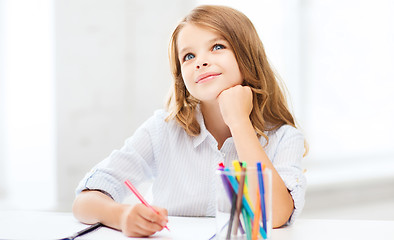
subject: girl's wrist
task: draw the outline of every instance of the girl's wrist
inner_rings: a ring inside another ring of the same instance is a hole
[[[101,221],[103,224],[116,229],[121,230],[123,220],[123,216],[129,206],[124,204],[122,204],[115,202],[111,202],[105,210],[103,209],[105,212],[101,217]]]
[[[249,117],[245,118],[242,118],[238,119],[235,121],[233,121],[229,124],[228,125],[229,128],[232,133],[235,132],[237,132],[239,130],[244,130],[250,127],[252,127],[252,124],[249,118]]]
[[[131,206],[126,204],[117,204],[119,205],[115,207],[114,212],[116,217],[116,223],[118,227],[119,230],[122,230],[123,225],[127,218],[128,213]]]

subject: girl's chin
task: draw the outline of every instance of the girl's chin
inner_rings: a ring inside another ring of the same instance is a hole
[[[202,97],[202,95],[194,97],[196,98],[202,102],[212,102],[217,101],[217,97],[219,96],[220,92],[218,93],[212,93],[208,95],[209,94],[204,94]]]
[[[212,97],[214,98],[207,98],[199,99],[200,103],[203,104],[209,104],[209,105],[213,104],[217,104],[218,102],[217,97]]]
[[[217,97],[219,96],[222,91],[223,90],[216,90],[212,91],[205,91],[198,94],[192,94],[195,98],[202,102],[212,102],[217,101]]]

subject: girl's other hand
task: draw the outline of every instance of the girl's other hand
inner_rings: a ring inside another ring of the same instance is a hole
[[[121,229],[124,234],[129,237],[146,237],[152,235],[157,232],[162,230],[168,222],[168,215],[167,210],[162,208],[154,207],[160,214],[157,214],[149,208],[142,204],[137,204],[132,206],[126,206],[121,217]]]
[[[249,121],[250,123],[249,116],[253,107],[253,100],[252,102],[253,96],[250,87],[246,86],[237,85],[221,92],[218,97],[218,101],[221,113],[224,121],[230,128],[236,124],[242,123],[244,121]]]

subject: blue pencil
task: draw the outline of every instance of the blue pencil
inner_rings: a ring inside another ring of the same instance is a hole
[[[261,210],[263,221],[263,227],[265,231],[266,233],[267,231],[267,221],[266,217],[265,198],[264,185],[263,174],[261,164],[261,162],[258,162],[257,164],[258,178],[260,194],[260,198]]]

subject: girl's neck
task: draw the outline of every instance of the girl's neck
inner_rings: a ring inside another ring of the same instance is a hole
[[[217,101],[213,101],[215,102],[208,102],[210,103],[205,102],[200,104],[201,110],[204,120],[205,125],[207,129],[212,135],[216,140],[218,144],[218,149],[222,149],[221,148],[227,138],[231,137],[231,133],[230,130],[224,121],[221,114],[219,105],[218,105]]]

